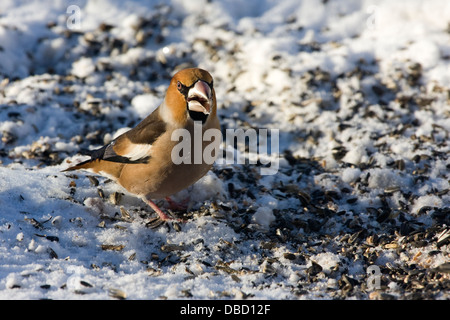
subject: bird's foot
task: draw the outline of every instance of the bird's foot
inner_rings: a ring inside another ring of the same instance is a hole
[[[145,199],[145,202],[157,213],[158,217],[153,218],[149,220],[146,224],[147,227],[153,228],[157,228],[166,222],[181,223],[185,222],[184,220],[180,218],[174,217],[173,213],[169,210],[169,214],[167,214],[160,209],[154,202],[148,199]]]

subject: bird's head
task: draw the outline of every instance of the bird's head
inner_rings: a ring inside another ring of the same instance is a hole
[[[164,103],[166,108],[170,111],[171,116],[174,121],[180,123],[184,123],[189,119],[196,121],[200,121],[204,124],[207,122],[208,118],[216,115],[216,102],[215,93],[213,85],[213,78],[207,71],[197,68],[188,68],[177,72],[173,77],[168,88]]]

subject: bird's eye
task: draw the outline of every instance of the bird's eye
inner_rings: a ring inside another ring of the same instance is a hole
[[[178,81],[177,84],[177,89],[180,90],[182,89],[182,85],[180,81]]]

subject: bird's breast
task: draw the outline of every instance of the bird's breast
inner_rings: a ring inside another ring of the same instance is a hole
[[[200,130],[196,131],[196,126],[191,126],[177,132],[174,130],[169,133],[164,135],[154,143],[149,161],[145,164],[127,164],[124,168],[119,183],[130,192],[142,196],[146,196],[153,199],[160,199],[174,194],[188,187],[196,182],[208,172],[212,166],[218,154],[221,141],[220,131],[216,132],[216,136],[211,139],[211,135],[205,138],[205,131],[210,128],[199,126]]]

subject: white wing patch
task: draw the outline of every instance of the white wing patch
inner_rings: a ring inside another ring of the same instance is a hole
[[[148,144],[132,144],[128,149],[126,154],[122,154],[121,156],[129,159],[132,161],[136,161],[150,156],[152,145]]]

